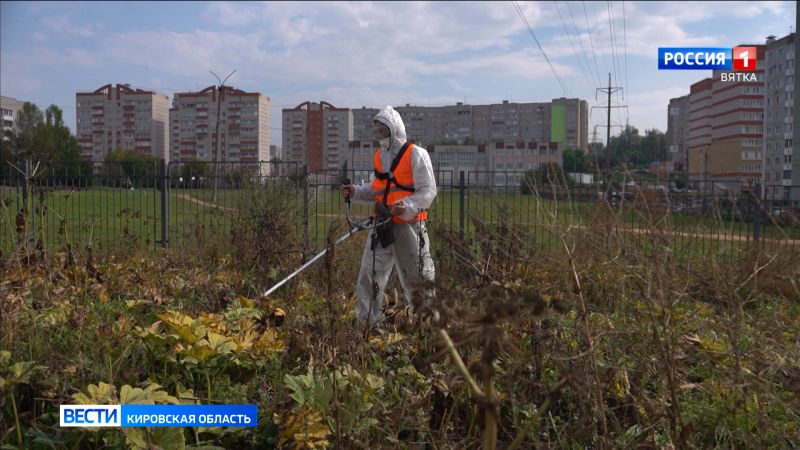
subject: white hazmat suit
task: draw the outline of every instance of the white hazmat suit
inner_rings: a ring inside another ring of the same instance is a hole
[[[425,221],[411,221],[400,224],[394,223],[393,228],[395,242],[384,249],[380,244],[372,246],[372,239],[368,236],[362,259],[356,289],[356,295],[358,299],[357,315],[360,322],[369,318],[371,324],[377,324],[382,318],[381,304],[384,290],[393,267],[397,273],[409,306],[430,300],[419,297],[415,300],[414,295],[429,295],[430,291],[423,291],[417,288],[422,281],[434,281],[435,271]],[[401,200],[406,209],[400,218],[407,221],[414,219],[420,212],[429,208],[437,194],[436,182],[430,157],[427,151],[423,148],[414,145],[409,148],[412,168],[414,192]],[[404,124],[398,112],[390,106],[385,106],[373,119],[388,126],[392,136],[381,140],[381,165],[384,170],[388,170],[399,151],[407,140]],[[375,195],[371,184],[375,176],[373,172],[369,182],[355,186],[354,201],[362,203],[375,203]]]

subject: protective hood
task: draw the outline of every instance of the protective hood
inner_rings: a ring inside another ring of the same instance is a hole
[[[391,132],[391,144],[388,150],[391,152],[395,152],[401,148],[406,142],[407,138],[404,124],[399,113],[390,106],[385,106],[373,119],[381,122],[388,126]]]

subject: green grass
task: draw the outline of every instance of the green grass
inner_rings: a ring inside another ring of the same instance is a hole
[[[44,196],[45,211],[39,209],[28,219],[39,234],[44,223],[44,243],[48,250],[63,247],[67,239],[75,246],[85,247],[91,243],[93,248],[100,250],[124,248],[156,248],[161,238],[161,196],[158,190],[149,187],[132,190],[109,188],[93,188],[74,191],[49,191]],[[544,224],[588,227],[597,203],[547,199],[519,193],[513,189],[503,192],[469,189],[464,195],[464,234],[473,237],[476,229],[474,219],[494,225],[504,222],[511,226],[527,229],[532,237],[532,247],[551,249],[558,244]],[[231,226],[231,213],[242,206],[243,190],[219,189],[215,200],[212,189],[170,189],[169,194],[168,217],[170,246],[195,246],[212,239],[220,239],[227,236]],[[679,212],[669,213],[663,227],[677,239],[673,242],[676,251],[705,252],[743,252],[749,245],[752,233],[752,223]],[[337,190],[311,187],[308,192],[309,208],[308,232],[311,249],[322,247],[332,222],[339,222],[344,233],[345,201]],[[428,213],[432,227],[460,230],[460,196],[457,190],[441,189]],[[0,247],[7,250],[19,244],[19,237],[15,231],[15,216],[21,205],[21,199],[15,191],[4,188],[0,196],[9,207],[1,212]],[[627,230],[631,237],[641,237],[637,231],[650,227],[645,212],[627,208],[621,212],[616,209],[623,230]],[[777,245],[769,239],[800,239],[800,227],[785,229],[766,223],[762,228],[765,246]],[[370,215],[371,205],[353,203],[352,217],[358,219]],[[304,205],[303,190],[296,190],[288,194],[293,196],[298,208]],[[67,235],[60,233],[61,217],[65,221]],[[34,197],[34,207],[41,206],[41,195]]]

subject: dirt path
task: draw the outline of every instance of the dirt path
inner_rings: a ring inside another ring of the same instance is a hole
[[[226,207],[218,205],[212,203],[197,199],[186,194],[178,194],[177,198],[191,202],[205,207],[217,209],[230,212],[233,212],[237,210],[236,208]]]
[[[663,231],[665,235],[676,237],[681,237],[716,240],[739,242],[749,242],[754,241],[749,234],[745,235],[737,235],[694,232],[670,231]],[[800,240],[796,239],[791,239],[769,238],[761,237],[761,242],[773,244],[800,245]],[[617,227],[616,231],[625,233],[642,234],[649,234],[651,230],[635,227]],[[583,229],[588,228],[584,225],[577,225],[574,227]]]

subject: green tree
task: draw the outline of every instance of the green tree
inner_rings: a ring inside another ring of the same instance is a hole
[[[666,137],[664,133],[656,129],[650,129],[645,131],[645,135],[641,136],[636,128],[628,125],[620,134],[611,138],[612,162],[612,167],[624,161],[630,167],[647,168],[652,161],[665,161],[667,148]],[[605,158],[604,152],[601,158],[601,166],[604,166]]]
[[[49,156],[46,148],[46,144],[43,133],[44,120],[44,116],[41,110],[34,104],[30,102],[25,102],[15,118],[13,128],[6,131],[5,136],[10,143],[9,160],[38,160],[45,159]]]
[[[13,128],[5,132],[2,155],[2,162],[5,167],[7,162],[18,163],[24,160],[29,161],[31,168],[38,164],[36,175],[42,174],[38,179],[50,183],[76,183],[79,177],[90,176],[92,169],[91,162],[85,161],[81,156],[80,146],[63,121],[63,113],[56,105],[52,105],[43,112],[33,103],[26,102],[16,116]]]
[[[115,186],[128,187],[135,187],[143,184],[153,185],[155,181],[157,159],[152,156],[129,150],[119,149],[109,153],[106,157],[106,173],[110,176],[109,182]]]
[[[50,180],[73,185],[89,179],[92,173],[92,163],[81,156],[81,148],[77,141],[63,121],[63,112],[57,105],[52,105],[44,111],[44,124],[41,130],[43,138],[52,157],[52,162],[47,173]]]
[[[207,185],[210,176],[213,171],[213,163],[206,162],[196,159],[192,159],[177,164],[170,165],[177,171],[173,175],[178,182],[177,187],[191,187],[195,188]]]
[[[530,171],[526,172],[521,181],[520,186],[521,193],[524,195],[529,195],[533,193],[533,187],[540,191],[549,191],[561,187],[571,187],[573,183],[572,179],[568,176],[563,167],[555,163],[542,164],[536,171]]]
[[[565,170],[570,173],[574,173],[579,172],[581,173],[590,171],[590,166],[587,154],[580,149],[576,149],[568,148],[563,151],[562,156],[562,165]]]

